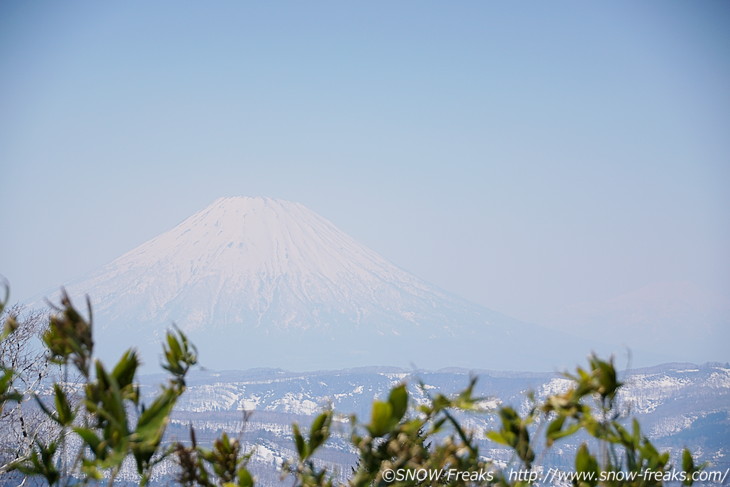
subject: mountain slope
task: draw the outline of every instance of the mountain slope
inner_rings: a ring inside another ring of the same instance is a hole
[[[535,326],[525,324],[447,294],[390,263],[337,229],[333,224],[299,204],[270,198],[221,198],[173,228],[116,259],[89,277],[67,287],[71,297],[91,295],[101,340],[113,344],[112,351],[131,345],[143,347],[158,340],[174,321],[202,348],[204,364],[218,368],[265,366],[312,369],[366,365],[397,365],[532,368],[551,368],[579,360],[590,350],[585,342],[573,342]],[[565,346],[577,347],[579,354],[565,357]]]

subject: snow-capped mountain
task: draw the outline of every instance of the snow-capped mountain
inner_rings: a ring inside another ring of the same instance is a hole
[[[131,345],[142,347],[157,342],[174,321],[200,348],[202,363],[213,368],[280,367],[304,369],[376,365],[458,366],[549,370],[581,360],[591,349],[586,342],[573,341],[533,325],[522,323],[465,301],[440,290],[392,264],[337,229],[333,224],[298,203],[266,198],[231,197],[219,199],[173,228],[119,257],[90,276],[67,287],[69,294],[77,300],[86,293],[92,298],[97,332],[97,343],[116,352]],[[158,347],[143,351],[145,357],[158,353]]]

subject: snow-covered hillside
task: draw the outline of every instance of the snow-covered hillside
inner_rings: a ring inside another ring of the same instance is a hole
[[[187,439],[189,425],[194,425],[199,439],[210,442],[221,430],[239,434],[249,450],[253,451],[252,468],[265,485],[278,485],[278,467],[285,461],[294,458],[291,423],[308,425],[323,408],[332,407],[336,413],[335,434],[319,457],[339,472],[349,472],[356,459],[348,440],[350,414],[355,413],[362,421],[368,421],[372,399],[386,397],[393,386],[406,381],[413,405],[425,402],[427,394],[439,392],[454,394],[465,387],[474,373],[464,370],[420,371],[390,368],[364,368],[358,369],[304,373],[295,373],[278,370],[256,370],[240,372],[202,372],[191,375],[188,389],[176,407],[169,430],[170,439]],[[710,462],[713,469],[723,470],[730,467],[728,438],[730,434],[730,368],[725,364],[667,364],[650,368],[622,372],[619,379],[625,383],[618,398],[618,409],[628,425],[632,416],[638,419],[644,431],[659,446],[676,454],[687,446],[700,460]],[[492,458],[508,463],[511,459],[510,452],[485,438],[485,432],[499,427],[499,418],[493,411],[502,404],[515,406],[524,415],[533,404],[528,400],[528,391],[534,391],[538,401],[567,389],[571,382],[559,374],[484,371],[476,374],[478,379],[474,394],[484,399],[485,412],[479,414],[455,413],[466,428],[475,433],[482,451]],[[560,440],[555,447],[540,453],[542,465],[573,467],[568,463],[585,437]],[[144,390],[154,390],[161,377],[146,377]],[[541,428],[539,420],[534,428]]]

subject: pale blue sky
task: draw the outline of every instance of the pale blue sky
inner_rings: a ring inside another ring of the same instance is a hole
[[[0,6],[0,270],[10,281],[18,300],[81,276],[170,227],[222,195],[264,195],[302,202],[400,266],[445,289],[519,318],[546,323],[576,303],[602,302],[663,281],[690,282],[727,304],[730,286],[730,89],[730,3],[718,1],[662,1],[633,2],[39,2],[5,1]]]

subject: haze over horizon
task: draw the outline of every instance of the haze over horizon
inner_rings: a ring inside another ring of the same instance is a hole
[[[514,4],[469,2],[446,6],[433,2],[349,5],[326,3],[241,4],[145,3],[104,4],[8,1],[0,5],[0,208],[0,272],[9,280],[14,301],[76,280],[169,228],[221,196],[260,195],[300,202],[399,266],[451,293],[522,320],[584,334],[661,333],[669,346],[681,344],[687,333],[713,333],[716,356],[730,337],[730,200],[726,186],[730,175],[730,6],[711,2],[613,2],[605,4],[535,4],[526,9]]]

